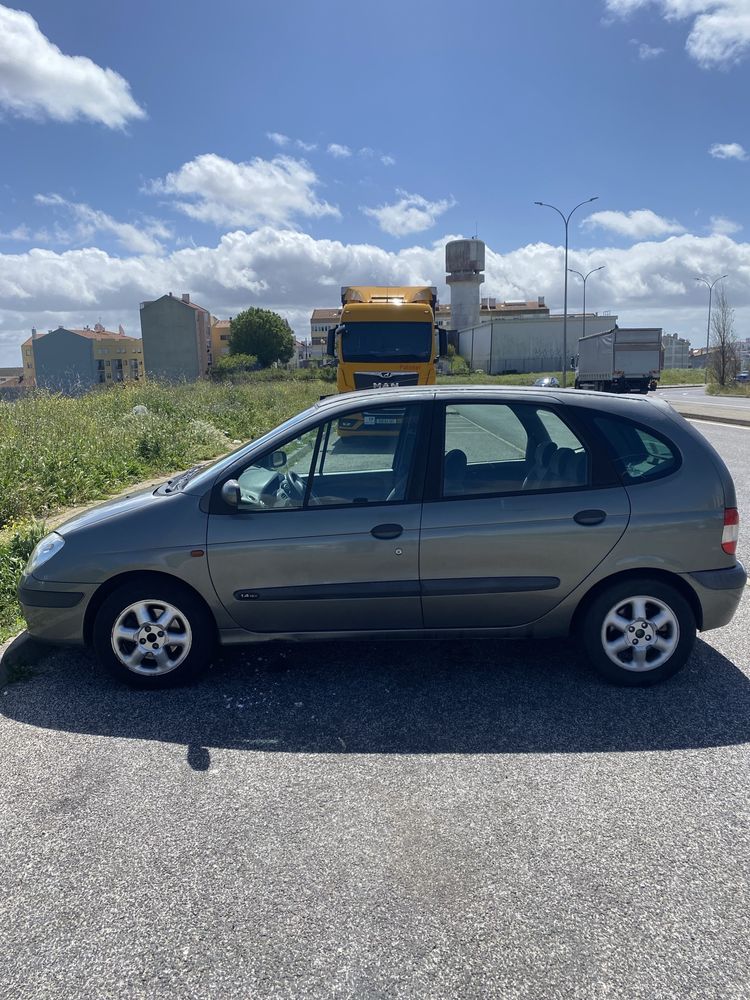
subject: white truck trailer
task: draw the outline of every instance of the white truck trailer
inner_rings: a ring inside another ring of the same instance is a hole
[[[657,387],[663,363],[662,328],[620,328],[616,326],[611,330],[580,338],[578,342],[578,358],[575,382],[576,388],[613,392],[636,392],[645,393]]]

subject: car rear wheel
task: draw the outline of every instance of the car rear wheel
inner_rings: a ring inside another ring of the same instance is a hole
[[[695,639],[696,626],[694,614],[688,602],[674,587],[660,581],[651,581],[646,578],[635,578],[610,586],[595,598],[585,615],[582,635],[587,654],[597,670],[611,682],[626,686],[646,686],[657,683],[673,675],[684,666],[691,653]]]
[[[190,681],[209,663],[215,646],[215,625],[208,610],[191,591],[177,583],[166,580],[153,582],[145,580],[125,583],[106,598],[96,616],[93,632],[93,643],[99,662],[116,678],[134,686],[152,688],[172,686]]]

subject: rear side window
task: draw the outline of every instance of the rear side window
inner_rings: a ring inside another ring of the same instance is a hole
[[[604,435],[612,452],[618,474],[626,485],[660,478],[676,471],[680,465],[680,456],[675,446],[659,435],[641,426],[621,418],[597,416],[594,422]]]

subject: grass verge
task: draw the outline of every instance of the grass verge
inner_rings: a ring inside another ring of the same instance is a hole
[[[16,589],[19,577],[34,547],[45,533],[45,525],[41,522],[31,521],[17,525],[0,534],[0,644],[24,628],[24,624],[16,597]]]
[[[0,402],[0,529],[24,519],[44,517],[54,510],[99,500],[140,481],[191,466],[228,450],[233,442],[250,440],[318,399],[331,386],[317,379],[259,380],[236,385],[203,382],[169,385],[152,382],[119,385],[75,398],[40,392],[14,402]]]
[[[715,382],[710,382],[706,390],[707,394],[724,396],[746,398],[750,396],[750,384],[733,384],[721,387]]]

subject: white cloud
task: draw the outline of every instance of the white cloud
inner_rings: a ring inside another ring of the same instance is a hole
[[[723,235],[730,236],[742,230],[742,225],[734,221],[723,216],[711,216],[710,220],[711,224],[710,228],[712,233]]]
[[[702,68],[727,67],[741,61],[750,52],[750,0],[604,0],[607,11],[617,16],[626,17],[641,8],[652,6],[659,8],[661,14],[667,21],[693,19],[685,47],[688,53]]]
[[[380,157],[382,164],[386,166],[391,166],[395,165],[396,160],[392,155],[386,154]]]
[[[57,242],[80,244],[89,241],[98,233],[111,233],[125,249],[136,254],[157,254],[162,252],[164,248],[160,240],[171,237],[171,233],[160,220],[146,219],[138,226],[117,221],[113,217],[86,204],[68,201],[58,194],[43,195],[37,194],[34,200],[41,205],[64,209],[72,215],[75,225],[72,231],[66,231],[58,227],[51,239]]]
[[[656,58],[665,52],[665,49],[660,47],[653,47],[634,38],[630,40],[631,44],[637,47],[639,58],[644,61]]]
[[[352,154],[351,149],[346,145],[335,143],[330,143],[327,148],[327,152],[335,158],[349,158]]]
[[[398,201],[375,208],[362,208],[363,213],[375,219],[381,230],[394,236],[403,236],[423,231],[434,225],[440,215],[457,203],[451,198],[432,202],[417,194],[411,194],[402,190],[397,190]]]
[[[317,149],[317,143],[309,143],[304,141],[300,139],[295,139],[295,145],[299,148],[307,152],[313,151]]]
[[[392,253],[378,246],[317,239],[299,231],[266,227],[250,233],[238,231],[225,234],[216,246],[181,249],[162,256],[114,257],[94,247],[57,252],[37,249],[18,254],[0,254],[0,365],[18,364],[20,343],[33,325],[45,330],[63,324],[78,326],[100,319],[111,329],[121,322],[129,333],[139,331],[138,303],[170,291],[189,291],[193,299],[220,316],[229,316],[252,304],[275,309],[287,316],[300,336],[308,333],[311,308],[337,305],[337,287],[366,277],[375,284],[436,284],[442,301],[450,301],[444,281],[444,245],[448,237],[426,246],[416,245]],[[705,336],[705,297],[694,281],[695,274],[730,274],[730,301],[736,309],[738,329],[750,322],[750,245],[723,235],[698,236],[687,234],[660,241],[643,242],[624,248],[601,248],[570,252],[569,265],[583,273],[604,263],[607,268],[587,284],[587,307],[617,313],[621,325],[661,325],[701,341]],[[554,312],[562,309],[563,247],[536,242],[502,254],[486,249],[486,280],[481,293],[504,299],[532,298],[542,294]],[[574,291],[570,291],[570,309],[579,307]]]
[[[748,154],[741,144],[735,142],[730,143],[715,144],[710,147],[709,152],[712,157],[722,159],[733,159],[744,160],[748,158]]]
[[[278,146],[283,147],[289,144],[290,138],[282,133],[276,132],[268,132],[266,134],[268,139]]]
[[[581,228],[600,228],[617,234],[635,239],[642,239],[652,237],[683,233],[686,229],[676,221],[664,218],[647,209],[642,209],[629,212],[613,211],[601,211],[592,213],[581,224]]]
[[[254,226],[266,223],[289,225],[295,217],[340,216],[338,208],[316,198],[315,189],[320,182],[314,171],[303,161],[280,155],[269,161],[256,157],[252,161],[237,163],[214,154],[202,154],[162,179],[152,182],[146,189],[151,193],[176,196],[175,206],[190,217],[219,225],[238,226]]]
[[[0,232],[0,239],[11,241],[15,241],[28,242],[32,237],[31,231],[27,225],[23,224],[14,227],[11,231]]]
[[[129,120],[146,118],[146,113],[133,99],[128,82],[112,69],[101,67],[87,57],[66,55],[41,32],[37,23],[29,13],[0,5],[0,106],[16,116],[40,120],[46,118],[67,122],[84,118],[101,123],[111,128],[122,128]]]

